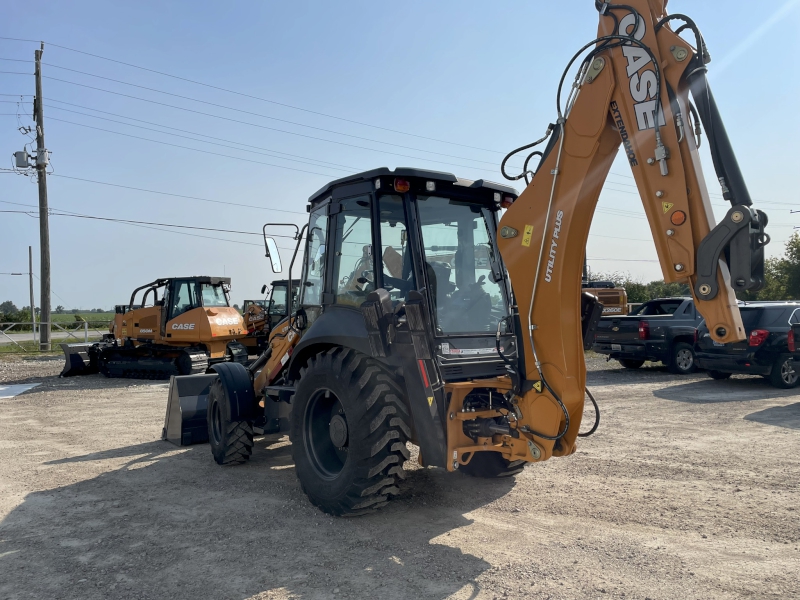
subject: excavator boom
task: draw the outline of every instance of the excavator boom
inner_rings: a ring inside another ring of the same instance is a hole
[[[701,34],[689,17],[666,14],[666,0],[630,0],[625,6],[596,1],[600,17],[598,37],[573,59],[579,71],[565,104],[558,98],[558,121],[549,127],[550,138],[527,188],[500,221],[498,244],[513,286],[517,308],[519,388],[516,393],[522,431],[528,431],[542,450],[542,458],[573,453],[583,410],[586,378],[581,331],[580,291],[581,274],[589,230],[599,195],[620,145],[633,173],[653,236],[665,282],[686,281],[714,339],[720,342],[740,341],[745,336],[734,290],[758,289],[763,283],[763,246],[769,241],[764,231],[767,216],[753,207],[705,77],[708,54]],[[717,178],[732,207],[719,225],[715,224],[698,152],[697,127],[691,127],[691,120],[708,130]],[[695,48],[671,29],[674,22],[683,21],[695,37]]]

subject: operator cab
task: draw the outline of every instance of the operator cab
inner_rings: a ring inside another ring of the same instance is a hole
[[[425,170],[381,168],[331,182],[310,198],[300,303],[312,328],[315,321],[338,315],[337,321],[354,325],[343,333],[351,335],[356,324],[365,332],[362,316],[357,312],[369,294],[379,288],[386,289],[394,305],[407,300],[411,291],[421,291],[425,297],[437,361],[445,380],[504,375],[506,368],[496,350],[495,336],[500,326],[504,344],[512,338],[505,319],[510,313],[510,291],[495,240],[501,208],[513,202],[518,194],[513,188],[489,182],[460,179],[451,174]]]

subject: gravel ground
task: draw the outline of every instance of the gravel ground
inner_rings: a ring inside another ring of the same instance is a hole
[[[483,599],[506,598],[799,598],[800,394],[773,389],[762,378],[740,377],[715,382],[701,374],[679,378],[654,365],[630,372],[589,355],[590,385],[603,410],[599,433],[581,442],[575,456],[530,466],[514,480],[484,481],[412,465],[400,497],[380,512],[356,519],[333,519],[317,511],[305,500],[294,475],[287,439],[276,436],[260,439],[250,465],[225,469],[213,464],[207,445],[180,449],[159,440],[166,405],[167,385],[88,377],[57,379],[62,359],[0,359],[0,383],[37,383],[41,385],[13,399],[0,400],[0,598],[288,598]]]

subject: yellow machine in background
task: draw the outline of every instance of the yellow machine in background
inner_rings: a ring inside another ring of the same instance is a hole
[[[210,364],[223,361],[247,362],[247,350],[238,340],[247,334],[241,315],[229,303],[230,278],[193,276],[192,277],[159,279],[133,290],[129,304],[116,306],[114,319],[102,342],[90,344],[62,344],[66,361],[62,376],[99,372],[109,377],[127,377],[153,379],[165,379],[172,375],[185,375],[205,372]],[[136,296],[141,292],[140,302],[136,303]]]

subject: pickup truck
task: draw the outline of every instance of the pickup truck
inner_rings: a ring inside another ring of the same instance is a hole
[[[774,387],[788,389],[800,386],[800,369],[792,358],[797,352],[795,328],[800,312],[800,302],[783,301],[773,302],[748,302],[739,304],[740,311],[747,339],[739,342],[724,344],[712,340],[704,323],[698,328],[698,340],[695,346],[698,367],[704,368],[712,379],[726,379],[734,373],[761,375],[769,380]]]
[[[596,353],[608,355],[610,359],[617,359],[624,368],[633,369],[641,367],[646,360],[659,361],[665,364],[670,372],[678,374],[690,374],[696,369],[694,349],[698,327],[702,320],[701,316],[696,310],[692,298],[661,298],[644,303],[627,316],[602,317],[598,324],[592,348]]]

